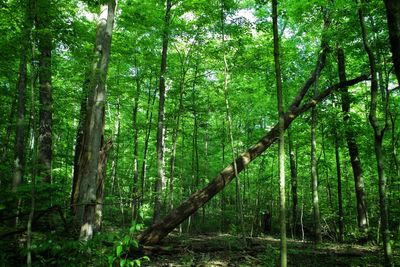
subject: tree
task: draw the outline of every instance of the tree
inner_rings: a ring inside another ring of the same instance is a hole
[[[176,227],[201,207],[220,191],[235,178],[235,174],[233,162],[224,169],[207,185],[202,189],[194,193],[177,207],[175,208],[162,220],[143,231],[138,237],[141,244],[145,245],[156,244]],[[346,86],[351,86],[368,78],[363,76],[341,83],[330,86],[322,92],[316,97],[304,104],[300,106],[302,100],[311,85],[313,80],[315,81],[315,73],[321,71],[321,63],[324,59],[324,53],[322,53],[319,58],[316,69],[313,72],[293,101],[288,111],[284,114],[285,129],[289,126],[294,119],[314,106],[335,90],[337,90]],[[237,167],[237,173],[240,173],[248,164],[259,156],[277,140],[279,133],[279,127],[276,125],[255,144],[246,151],[236,158],[235,162]]]
[[[279,159],[279,178],[280,211],[280,237],[281,239],[280,244],[281,262],[281,266],[287,266],[287,256],[286,223],[286,204],[285,181],[285,158],[284,135],[285,127],[283,105],[283,94],[281,72],[279,57],[279,47],[278,24],[278,15],[277,0],[273,0],[272,3],[273,36],[274,46],[274,53],[275,71],[277,94],[277,106],[279,121],[278,126],[279,124],[279,151],[278,155]]]
[[[162,195],[165,188],[165,164],[164,159],[165,137],[165,127],[164,122],[165,118],[165,99],[166,95],[165,86],[165,78],[167,67],[168,41],[169,43],[169,26],[171,17],[170,13],[172,6],[171,0],[166,0],[165,14],[164,21],[162,39],[162,48],[161,65],[159,83],[159,107],[158,114],[157,137],[157,142],[156,146],[157,154],[157,179],[155,183],[155,199],[153,221],[156,222],[160,219],[162,208],[163,210]]]
[[[374,147],[377,165],[379,198],[379,205],[381,225],[381,231],[385,262],[385,266],[393,266],[392,251],[390,241],[390,232],[388,222],[388,212],[386,196],[386,179],[384,167],[384,158],[382,148],[383,137],[387,127],[388,106],[387,102],[389,96],[387,90],[385,95],[382,100],[385,114],[383,126],[380,125],[377,117],[378,95],[379,88],[375,56],[370,46],[368,38],[367,31],[364,20],[363,7],[358,7],[358,13],[361,29],[363,43],[364,49],[368,56],[371,78],[371,101],[369,113],[369,120],[374,132]],[[366,3],[361,0],[361,4]]]
[[[23,30],[20,39],[21,46],[20,49],[20,56],[18,76],[17,85],[17,112],[16,131],[14,151],[14,157],[13,180],[12,185],[14,192],[23,180],[24,153],[25,145],[25,123],[26,99],[27,77],[27,66],[28,56],[30,44],[30,37],[32,25],[31,5],[31,1],[27,1],[25,8],[24,21]]]
[[[39,121],[40,119],[38,142],[39,140],[39,175],[43,176],[43,182],[51,183],[52,171],[52,111],[53,107],[52,90],[51,54],[53,45],[52,44],[51,13],[51,2],[44,0],[39,0],[35,2],[37,6],[36,17],[36,23],[38,40],[39,60],[39,86],[40,90],[39,99],[40,104]]]
[[[106,85],[108,66],[110,54],[112,32],[113,28],[116,4],[116,0],[110,0],[101,6],[100,13],[98,19],[94,57],[89,78],[88,93],[88,102],[83,133],[83,139],[82,154],[79,160],[80,166],[80,173],[77,184],[78,191],[77,210],[75,217],[80,226],[80,239],[85,240],[91,239],[95,230],[95,215],[96,193],[96,187],[98,176],[98,165],[103,133],[105,100],[106,94]]]

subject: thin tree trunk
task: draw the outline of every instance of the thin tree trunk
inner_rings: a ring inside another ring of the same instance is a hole
[[[16,86],[17,96],[17,109],[16,130],[14,148],[14,162],[12,186],[12,190],[16,191],[18,187],[22,184],[23,180],[24,153],[25,143],[25,121],[26,103],[25,103],[27,83],[27,64],[29,48],[30,35],[32,27],[31,6],[32,5],[31,1],[27,1],[25,9],[25,19],[21,36],[21,41],[20,56],[18,78]]]
[[[50,11],[51,5],[48,0],[38,0],[36,3],[37,7],[36,24],[38,40],[39,58],[39,104],[39,135],[38,140],[39,158],[38,175],[41,176],[43,181],[47,183],[51,183],[52,177],[52,115],[53,111],[52,86],[51,58],[52,46],[52,41],[51,18]]]
[[[136,93],[134,101],[134,106],[132,114],[133,128],[134,133],[133,137],[134,149],[134,163],[133,161],[134,166],[133,175],[132,206],[132,220],[137,220],[138,214],[139,204],[138,206],[139,200],[138,190],[139,186],[139,179],[138,160],[139,162],[138,153],[138,139],[139,131],[137,115],[138,115],[139,100],[141,88],[140,87],[139,75],[136,79]]]
[[[311,174],[312,196],[313,211],[314,221],[314,237],[316,243],[320,243],[322,240],[320,220],[319,198],[318,195],[318,178],[317,167],[316,144],[316,139],[317,117],[317,110],[315,106],[312,108],[311,119]],[[315,83],[314,92],[314,98],[317,94],[317,86]]]
[[[345,126],[345,132],[348,150],[354,178],[355,186],[356,199],[357,211],[357,216],[358,226],[360,230],[364,232],[368,230],[368,217],[365,199],[363,171],[362,171],[360,158],[359,154],[358,147],[355,137],[355,133],[353,129],[353,124],[350,118],[350,98],[349,93],[347,88],[345,88],[341,91],[342,109]],[[346,80],[345,58],[343,50],[339,45],[337,51],[338,67],[339,77],[339,81],[342,82]]]
[[[88,104],[83,135],[83,139],[82,156],[79,161],[81,166],[78,181],[80,181],[79,186],[77,211],[75,216],[75,220],[80,226],[80,240],[88,240],[92,238],[95,227],[95,215],[96,187],[98,176],[98,167],[104,124],[104,112],[106,92],[106,83],[111,44],[111,39],[114,22],[116,4],[116,0],[110,0],[102,5],[97,25],[96,40],[94,54],[94,58],[90,75]]]
[[[223,86],[224,94],[224,98],[226,110],[226,114],[228,125],[228,133],[230,141],[234,172],[236,179],[236,201],[238,208],[239,214],[239,221],[241,226],[241,230],[244,244],[246,245],[246,236],[244,222],[243,207],[243,203],[241,193],[241,184],[240,177],[238,174],[238,170],[236,164],[235,157],[236,159],[236,154],[234,145],[233,132],[233,125],[228,96],[229,75],[229,71],[227,59],[227,53],[225,47],[225,4],[224,0],[221,0],[221,18],[222,38],[222,42],[224,53],[223,57],[224,63],[224,82]]]
[[[149,88],[148,100],[147,104],[146,117],[148,125],[147,128],[144,144],[143,158],[141,172],[140,178],[141,182],[140,191],[141,189],[140,196],[140,203],[143,203],[144,198],[145,184],[147,170],[147,166],[148,148],[149,142],[152,126],[153,111],[153,107],[155,102],[155,97],[156,93],[155,91],[152,97],[151,94],[151,89]],[[151,80],[150,83],[151,85]]]
[[[223,170],[210,182],[202,189],[195,192],[186,200],[173,210],[162,220],[154,224],[139,235],[138,238],[141,244],[156,244],[181,223],[200,208],[235,178],[234,166],[233,162]],[[353,85],[367,79],[367,76],[364,75],[357,78],[341,83],[330,86],[322,92],[316,97],[299,107],[303,97],[297,95],[290,108],[285,114],[284,118],[285,124],[285,129],[289,126],[294,119],[320,102],[334,91],[344,87]],[[277,140],[279,135],[278,125],[275,125],[271,130],[254,145],[245,152],[240,155],[235,161],[238,173],[244,169],[248,164],[259,156]],[[307,92],[303,87],[300,93]],[[310,80],[315,76],[312,74]],[[308,82],[306,83],[311,85],[313,84]]]
[[[278,4],[277,0],[272,0],[272,12],[273,30],[274,52],[275,73],[277,93],[277,108],[279,121],[278,125],[279,131],[279,146],[278,150],[279,164],[279,181],[280,209],[279,207],[280,214],[279,218],[280,222],[280,262],[282,267],[287,266],[287,251],[286,228],[286,206],[285,165],[285,158],[284,135],[285,128],[283,104],[283,89],[281,73],[280,61],[279,56],[280,56],[278,28]]]
[[[400,86],[400,1],[396,0],[384,0],[386,8],[387,21],[389,32],[389,36],[391,47],[392,56],[396,77]]]
[[[339,242],[343,242],[344,238],[344,218],[343,214],[342,193],[342,186],[341,169],[340,162],[339,145],[338,136],[336,130],[335,131],[335,158],[336,162],[337,180],[337,188],[338,208],[338,216],[339,234],[338,238]]]
[[[162,196],[164,192],[165,186],[165,165],[164,158],[165,136],[165,99],[166,95],[165,86],[165,79],[167,64],[167,55],[168,49],[169,35],[170,13],[172,5],[171,0],[166,0],[166,5],[164,21],[163,38],[162,50],[161,65],[159,84],[159,108],[158,115],[157,138],[157,143],[156,147],[157,153],[157,179],[155,183],[155,194],[154,209],[153,222],[157,222],[160,218],[162,210],[163,212],[164,203],[162,203]]]
[[[376,115],[378,102],[378,92],[379,88],[377,74],[375,56],[371,48],[370,47],[367,35],[362,7],[358,7],[358,12],[361,29],[364,48],[368,56],[371,75],[371,103],[369,113],[369,120],[374,132],[374,145],[377,165],[378,179],[380,217],[381,223],[381,232],[383,244],[384,257],[385,261],[385,266],[393,266],[393,261],[390,240],[390,234],[388,222],[388,211],[386,195],[386,180],[384,168],[384,158],[382,150],[382,141],[387,127],[388,105],[388,93],[382,100],[386,113],[383,127],[380,126]],[[366,2],[362,1],[363,5]]]
[[[298,206],[297,185],[297,174],[296,159],[295,152],[293,148],[293,141],[290,128],[288,128],[287,133],[288,131],[289,151],[290,162],[291,180],[292,204],[292,224],[293,234],[295,237],[297,233],[298,217]]]

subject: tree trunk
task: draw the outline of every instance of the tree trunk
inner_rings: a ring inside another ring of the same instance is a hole
[[[80,159],[82,155],[83,139],[83,134],[84,124],[86,119],[86,115],[88,96],[88,90],[89,80],[90,79],[86,78],[82,88],[82,93],[80,107],[79,118],[76,137],[75,139],[74,160],[73,177],[71,194],[70,205],[70,209],[73,215],[75,215],[78,201],[80,178]],[[87,77],[91,74],[88,72]]]
[[[337,188],[338,208],[338,219],[339,233],[338,240],[339,242],[343,242],[344,238],[344,219],[343,214],[342,193],[342,186],[341,169],[340,162],[339,145],[338,136],[336,130],[335,131],[335,158],[336,162],[337,180]]]
[[[396,0],[384,0],[386,8],[387,21],[388,25],[392,56],[395,72],[399,84],[400,86],[400,1]]]
[[[89,82],[88,93],[89,93],[87,110],[83,133],[83,139],[82,156],[79,160],[81,167],[78,180],[79,186],[77,211],[75,217],[76,222],[80,224],[80,240],[88,240],[92,238],[95,226],[96,187],[98,176],[98,169],[99,157],[101,146],[101,139],[103,134],[105,98],[106,96],[106,83],[111,44],[111,40],[116,4],[116,0],[109,0],[107,3],[102,5],[97,26],[96,39],[93,62]]]
[[[157,138],[157,142],[156,146],[157,154],[157,179],[155,183],[155,196],[154,209],[153,222],[157,222],[159,220],[164,206],[162,202],[162,195],[164,191],[165,187],[165,165],[164,158],[165,136],[165,99],[166,95],[165,86],[165,79],[167,64],[167,57],[169,37],[170,12],[172,5],[171,0],[166,0],[166,8],[164,20],[163,39],[162,49],[161,66],[159,84],[159,108],[158,115]]]
[[[51,15],[51,6],[49,1],[45,0],[39,0],[36,2],[37,6],[36,23],[38,40],[39,58],[39,108],[39,135],[38,142],[39,156],[38,154],[39,166],[38,173],[46,183],[51,183],[52,177],[52,115],[53,111],[52,86],[51,58],[52,44]]]
[[[100,152],[98,166],[98,176],[96,186],[96,202],[95,219],[96,231],[100,231],[102,226],[103,208],[104,193],[104,189],[106,174],[106,169],[109,152],[113,145],[112,140],[113,139],[109,139],[107,143],[103,145],[101,150]]]
[[[20,186],[23,180],[23,174],[25,139],[25,117],[26,105],[25,98],[26,100],[27,77],[27,65],[28,55],[30,44],[29,45],[31,31],[32,27],[31,6],[31,1],[27,1],[27,5],[25,11],[25,20],[21,37],[20,59],[19,66],[18,78],[16,87],[17,95],[17,109],[16,130],[14,150],[14,162],[12,186],[13,191],[16,191],[18,186]]]
[[[366,203],[365,198],[364,185],[364,181],[359,154],[358,147],[355,137],[355,133],[353,129],[353,124],[350,117],[350,98],[349,93],[347,88],[344,88],[341,92],[342,106],[342,110],[344,118],[345,126],[345,132],[348,150],[354,178],[355,186],[356,199],[357,211],[357,216],[358,226],[360,230],[364,231],[368,231],[368,217]],[[339,77],[339,81],[342,82],[346,80],[345,58],[343,50],[339,45],[337,51],[338,67]]]
[[[384,168],[384,157],[382,151],[382,141],[387,127],[388,105],[388,93],[382,100],[386,112],[384,126],[380,126],[376,115],[378,102],[378,88],[379,90],[376,66],[375,55],[370,47],[367,35],[362,7],[358,7],[358,13],[361,29],[364,48],[368,56],[371,76],[371,103],[369,113],[369,120],[374,132],[374,144],[378,176],[379,202],[381,226],[381,232],[383,244],[384,257],[385,261],[385,266],[393,266],[393,261],[390,240],[390,233],[388,223],[388,211],[386,195],[386,180]]]
[[[283,267],[287,266],[287,251],[286,228],[286,207],[285,168],[285,158],[284,135],[285,128],[283,104],[283,95],[281,71],[279,56],[280,55],[279,48],[278,23],[278,17],[277,0],[272,0],[272,9],[273,31],[274,53],[275,73],[277,93],[277,108],[279,121],[278,125],[279,133],[279,146],[278,150],[279,164],[279,177],[280,213],[280,258],[281,266]]]
[[[162,220],[154,224],[139,235],[138,238],[142,245],[156,244],[176,227],[201,207],[220,191],[235,178],[235,174],[233,162],[223,170],[204,188],[195,192],[186,200],[173,210]],[[334,91],[344,87],[353,85],[367,79],[368,78],[364,75],[352,80],[330,86],[316,97],[299,107],[303,97],[297,95],[291,106],[290,110],[286,112],[284,117],[285,125],[285,129],[289,126],[294,119],[317,104]],[[279,133],[278,125],[275,125],[271,130],[254,145],[235,159],[238,173],[244,169],[248,164],[259,156],[277,140]],[[307,91],[304,86],[299,94],[305,94]],[[309,79],[313,79],[315,73],[314,71]],[[308,80],[306,83],[312,85]],[[317,66],[321,66],[318,62]],[[323,69],[319,67],[315,69]]]
[[[141,172],[140,178],[141,182],[140,191],[141,189],[140,196],[140,203],[143,203],[144,196],[145,184],[147,166],[148,148],[149,142],[152,126],[153,111],[153,107],[155,102],[155,97],[156,93],[155,91],[152,97],[151,94],[151,89],[149,88],[148,100],[147,105],[146,116],[147,124],[148,122],[147,129],[144,144],[143,158]],[[150,83],[151,85],[151,80]]]
[[[138,115],[139,100],[140,94],[140,80],[138,76],[136,79],[136,93],[134,101],[134,106],[132,114],[133,131],[134,131],[133,137],[134,149],[134,160],[133,181],[132,200],[133,198],[132,207],[132,220],[137,220],[138,211],[139,207],[138,202],[139,204],[139,197],[138,193],[139,183],[139,172],[138,168],[139,168],[138,164],[139,160],[138,155],[138,137],[139,131],[137,115]]]
[[[315,106],[313,106],[311,114],[311,174],[312,196],[313,211],[314,221],[314,237],[316,243],[320,243],[322,240],[320,220],[319,198],[318,195],[318,180],[317,167],[316,144],[316,139],[317,117],[317,110]],[[315,83],[314,94],[314,98],[317,94],[317,86]]]
[[[290,159],[291,182],[292,204],[292,224],[293,234],[295,237],[297,233],[298,217],[298,206],[297,185],[297,172],[296,159],[295,152],[293,148],[293,141],[290,128],[288,128],[289,153]]]

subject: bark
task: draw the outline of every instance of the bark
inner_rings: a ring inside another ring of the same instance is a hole
[[[318,243],[322,241],[320,218],[319,200],[318,191],[318,180],[317,167],[316,144],[316,139],[317,117],[317,111],[316,106],[313,106],[311,114],[311,175],[312,197],[313,210],[314,222],[314,234],[315,242]],[[315,85],[314,94],[314,98],[317,94],[317,85]]]
[[[290,162],[291,182],[292,204],[292,224],[293,234],[295,237],[297,233],[298,217],[298,205],[297,184],[297,172],[296,159],[295,152],[293,148],[293,141],[290,128],[288,130],[289,152]]]
[[[22,184],[23,178],[24,153],[25,143],[25,119],[26,105],[25,98],[26,100],[27,77],[27,64],[29,47],[29,43],[32,26],[31,9],[31,1],[27,1],[27,4],[25,12],[25,20],[21,37],[20,60],[19,65],[18,78],[16,86],[17,96],[17,109],[16,130],[14,148],[14,162],[12,186],[13,191],[16,191],[18,186]]]
[[[96,210],[95,214],[96,214],[95,220],[96,228],[97,231],[100,231],[102,226],[103,205],[104,195],[104,189],[106,174],[106,169],[109,152],[113,145],[112,140],[113,139],[109,139],[106,144],[103,145],[101,150],[100,152],[98,166],[98,177],[96,185]]]
[[[355,136],[356,135],[353,129],[353,123],[350,117],[350,96],[347,88],[343,88],[341,91],[342,107],[343,116],[344,116],[346,140],[352,168],[355,186],[356,199],[357,211],[357,216],[358,226],[360,230],[364,231],[368,231],[368,217],[366,203],[365,198],[363,173],[360,159],[359,154],[358,147]],[[339,81],[342,82],[346,80],[345,58],[344,54],[343,49],[339,46],[337,50],[338,69],[339,75]]]
[[[70,206],[70,210],[74,216],[76,212],[76,207],[78,202],[79,188],[80,180],[79,182],[80,174],[79,176],[80,170],[80,162],[79,160],[81,156],[83,144],[83,131],[86,114],[88,95],[87,89],[89,81],[90,80],[86,79],[83,85],[80,107],[79,120],[77,130],[74,153],[74,164],[73,177],[71,195]],[[91,75],[88,72],[87,76]]]
[[[39,130],[38,145],[39,153],[38,157],[39,163],[38,175],[41,176],[44,182],[51,183],[52,177],[52,111],[53,107],[52,90],[51,55],[52,49],[52,44],[51,15],[51,5],[49,1],[45,0],[38,0],[36,3],[37,5],[36,24],[38,40],[39,60],[39,101],[40,105],[39,112]]]
[[[383,242],[384,260],[385,266],[393,266],[393,259],[390,241],[390,234],[388,222],[388,211],[386,195],[386,178],[384,168],[384,158],[382,150],[382,142],[387,126],[388,104],[387,97],[383,98],[382,101],[386,109],[386,113],[384,125],[380,126],[377,118],[378,94],[379,88],[375,56],[369,44],[362,7],[358,7],[358,13],[361,29],[364,49],[368,55],[371,77],[371,103],[369,113],[369,120],[374,132],[374,146],[377,165],[379,197],[379,203],[381,227],[380,228]]]
[[[134,135],[133,133],[134,153],[134,158],[133,162],[134,166],[133,175],[133,184],[132,197],[133,201],[132,206],[132,218],[133,220],[137,220],[138,211],[139,205],[138,206],[139,202],[138,200],[139,198],[138,194],[139,180],[139,172],[138,167],[139,169],[138,146],[138,136],[139,132],[138,121],[137,117],[139,105],[140,89],[140,80],[138,76],[136,79],[136,92],[134,102],[134,106],[132,114],[133,127]]]
[[[88,93],[89,95],[83,134],[83,140],[82,155],[79,161],[81,166],[78,181],[80,179],[77,206],[77,211],[75,217],[76,222],[79,223],[81,229],[80,236],[80,240],[88,240],[92,238],[95,227],[96,186],[98,177],[98,167],[104,124],[104,112],[106,92],[106,84],[109,58],[110,56],[111,40],[116,4],[116,0],[109,0],[107,3],[102,5],[97,25],[96,40],[91,73],[89,79]]]
[[[172,5],[171,0],[166,0],[166,8],[164,20],[163,39],[162,49],[161,64],[160,76],[159,83],[159,108],[158,115],[157,138],[156,150],[157,158],[157,179],[155,183],[155,194],[154,209],[153,222],[157,222],[160,218],[162,210],[163,210],[162,195],[165,188],[165,165],[164,158],[165,136],[165,99],[166,95],[165,86],[165,78],[167,66],[167,59],[169,36],[169,26],[171,17],[170,13]]]
[[[339,145],[338,136],[336,130],[335,131],[335,158],[336,162],[337,180],[337,188],[338,208],[338,221],[339,231],[338,240],[339,242],[343,242],[344,238],[344,224],[343,209],[342,188],[341,168],[340,163]]]
[[[280,55],[279,48],[278,23],[278,15],[277,0],[272,0],[272,9],[273,31],[274,53],[275,73],[277,92],[277,106],[279,121],[278,125],[279,133],[279,146],[278,150],[279,164],[279,189],[280,201],[279,205],[280,215],[279,222],[280,220],[280,261],[282,267],[287,266],[287,251],[286,228],[286,207],[285,168],[285,163],[284,130],[284,120],[282,79],[279,55]]]
[[[144,144],[144,148],[142,165],[140,178],[141,182],[140,193],[140,203],[143,203],[145,186],[146,172],[147,168],[148,146],[151,132],[152,124],[153,113],[152,109],[154,105],[156,92],[155,91],[152,97],[151,94],[151,89],[149,89],[148,99],[147,106],[146,115],[146,119],[148,122],[146,134]],[[151,80],[150,83],[151,85]]]
[[[235,174],[233,162],[223,170],[204,188],[195,192],[186,200],[168,214],[165,218],[142,232],[138,237],[139,242],[144,245],[156,244],[176,227],[206,203],[235,178]],[[320,102],[334,91],[344,87],[356,84],[367,79],[367,76],[364,75],[357,78],[341,83],[330,86],[322,92],[316,97],[301,106],[296,106],[294,101],[290,110],[285,113],[284,117],[285,125],[285,129],[289,126],[294,119]],[[279,134],[278,125],[275,125],[272,129],[255,144],[239,156],[235,161],[238,173],[244,169],[248,164],[259,156],[277,140]],[[297,96],[295,101],[300,103],[302,99]]]
[[[400,84],[400,1],[396,0],[384,0],[386,8],[387,21],[389,32],[389,36],[391,47],[392,56],[395,72],[399,86]]]

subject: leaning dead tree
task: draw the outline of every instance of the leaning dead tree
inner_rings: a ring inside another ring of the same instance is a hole
[[[194,213],[218,193],[235,178],[235,173],[239,173],[251,162],[259,156],[277,140],[279,136],[279,125],[277,124],[254,145],[238,157],[215,177],[211,182],[202,189],[195,192],[189,198],[174,209],[161,220],[151,226],[142,232],[138,237],[140,244],[145,245],[152,245],[156,244],[160,241],[182,222]],[[288,110],[284,115],[284,130],[288,127],[294,119],[320,102],[334,91],[339,89],[354,85],[369,78],[363,75],[351,80],[332,85],[313,98],[301,106],[301,103],[308,90],[315,81],[321,72],[325,64],[326,57],[328,50],[327,46],[322,45],[322,49],[315,68],[310,77],[305,83],[293,101]],[[236,172],[234,167],[236,164]]]

